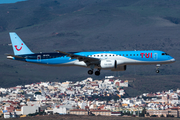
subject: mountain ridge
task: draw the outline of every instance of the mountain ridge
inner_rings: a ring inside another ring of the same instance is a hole
[[[179,62],[180,56],[178,55],[180,48],[180,43],[178,38],[180,37],[179,30],[180,27],[179,22],[180,2],[174,0],[170,1],[162,0],[154,0],[150,1],[146,0],[123,0],[119,1],[115,0],[93,0],[89,1],[85,0],[72,0],[68,1],[58,0],[37,0],[31,0],[27,1],[11,4],[0,4],[0,34],[1,38],[0,45],[0,67],[1,87],[10,87],[11,85],[26,84],[33,82],[46,81],[60,81],[85,79],[90,76],[87,73],[88,68],[72,67],[53,67],[41,66],[15,61],[7,60],[5,54],[8,53],[13,54],[12,47],[7,45],[10,43],[9,32],[16,32],[19,36],[33,52],[54,52],[54,50],[59,50],[67,52],[72,51],[105,51],[128,50],[161,50],[167,52],[176,59],[176,63],[172,64],[164,65],[160,68],[160,75],[155,74],[155,66],[127,66],[127,71],[120,73],[123,78],[136,74],[136,77],[149,76],[159,76],[160,79],[166,79],[166,75],[172,76],[174,75],[175,84],[174,85],[177,89],[178,81],[178,76],[180,72],[179,68],[180,64]],[[92,76],[95,79],[102,79],[106,75],[114,75],[114,72],[102,70],[100,77]],[[162,84],[169,89],[167,82]],[[149,87],[150,81],[148,81],[145,87]],[[158,87],[153,90],[160,90]]]

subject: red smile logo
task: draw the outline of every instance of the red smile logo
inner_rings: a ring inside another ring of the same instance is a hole
[[[13,46],[15,47],[17,51],[20,51],[22,49],[22,45],[18,50],[17,45]],[[23,45],[23,44],[24,43],[20,44]]]

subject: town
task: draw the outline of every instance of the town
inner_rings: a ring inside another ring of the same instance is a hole
[[[105,79],[99,80],[93,80],[92,78],[88,78],[84,80],[75,82],[70,81],[62,82],[45,82],[35,83],[23,86],[19,85],[15,87],[7,88],[0,88],[0,114],[1,118],[8,118],[23,117],[41,115],[51,115],[55,114],[64,115],[82,115],[99,116],[97,115],[106,116],[116,116],[151,117],[180,117],[179,107],[180,99],[179,101],[180,91],[178,88],[176,91],[171,90],[153,93],[145,93],[141,95],[134,97],[128,98],[124,89],[128,87],[128,80],[121,80],[113,76],[105,76]]]

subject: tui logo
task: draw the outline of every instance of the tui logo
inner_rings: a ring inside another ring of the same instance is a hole
[[[145,57],[146,58],[152,58],[152,53],[139,53],[141,54],[141,58],[143,58],[144,55]]]
[[[21,51],[22,47],[22,45],[18,50],[17,45],[13,46],[15,47],[17,51]],[[23,43],[20,44],[23,45]]]

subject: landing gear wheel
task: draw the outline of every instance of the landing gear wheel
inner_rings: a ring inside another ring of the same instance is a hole
[[[88,72],[89,75],[92,75],[93,73],[92,69],[91,71],[90,69]]]
[[[101,75],[100,74],[100,71],[96,71],[95,74],[97,76]]]
[[[159,67],[162,65],[158,64],[156,66],[156,73],[159,73]]]
[[[156,70],[156,73],[159,73],[159,70]]]

